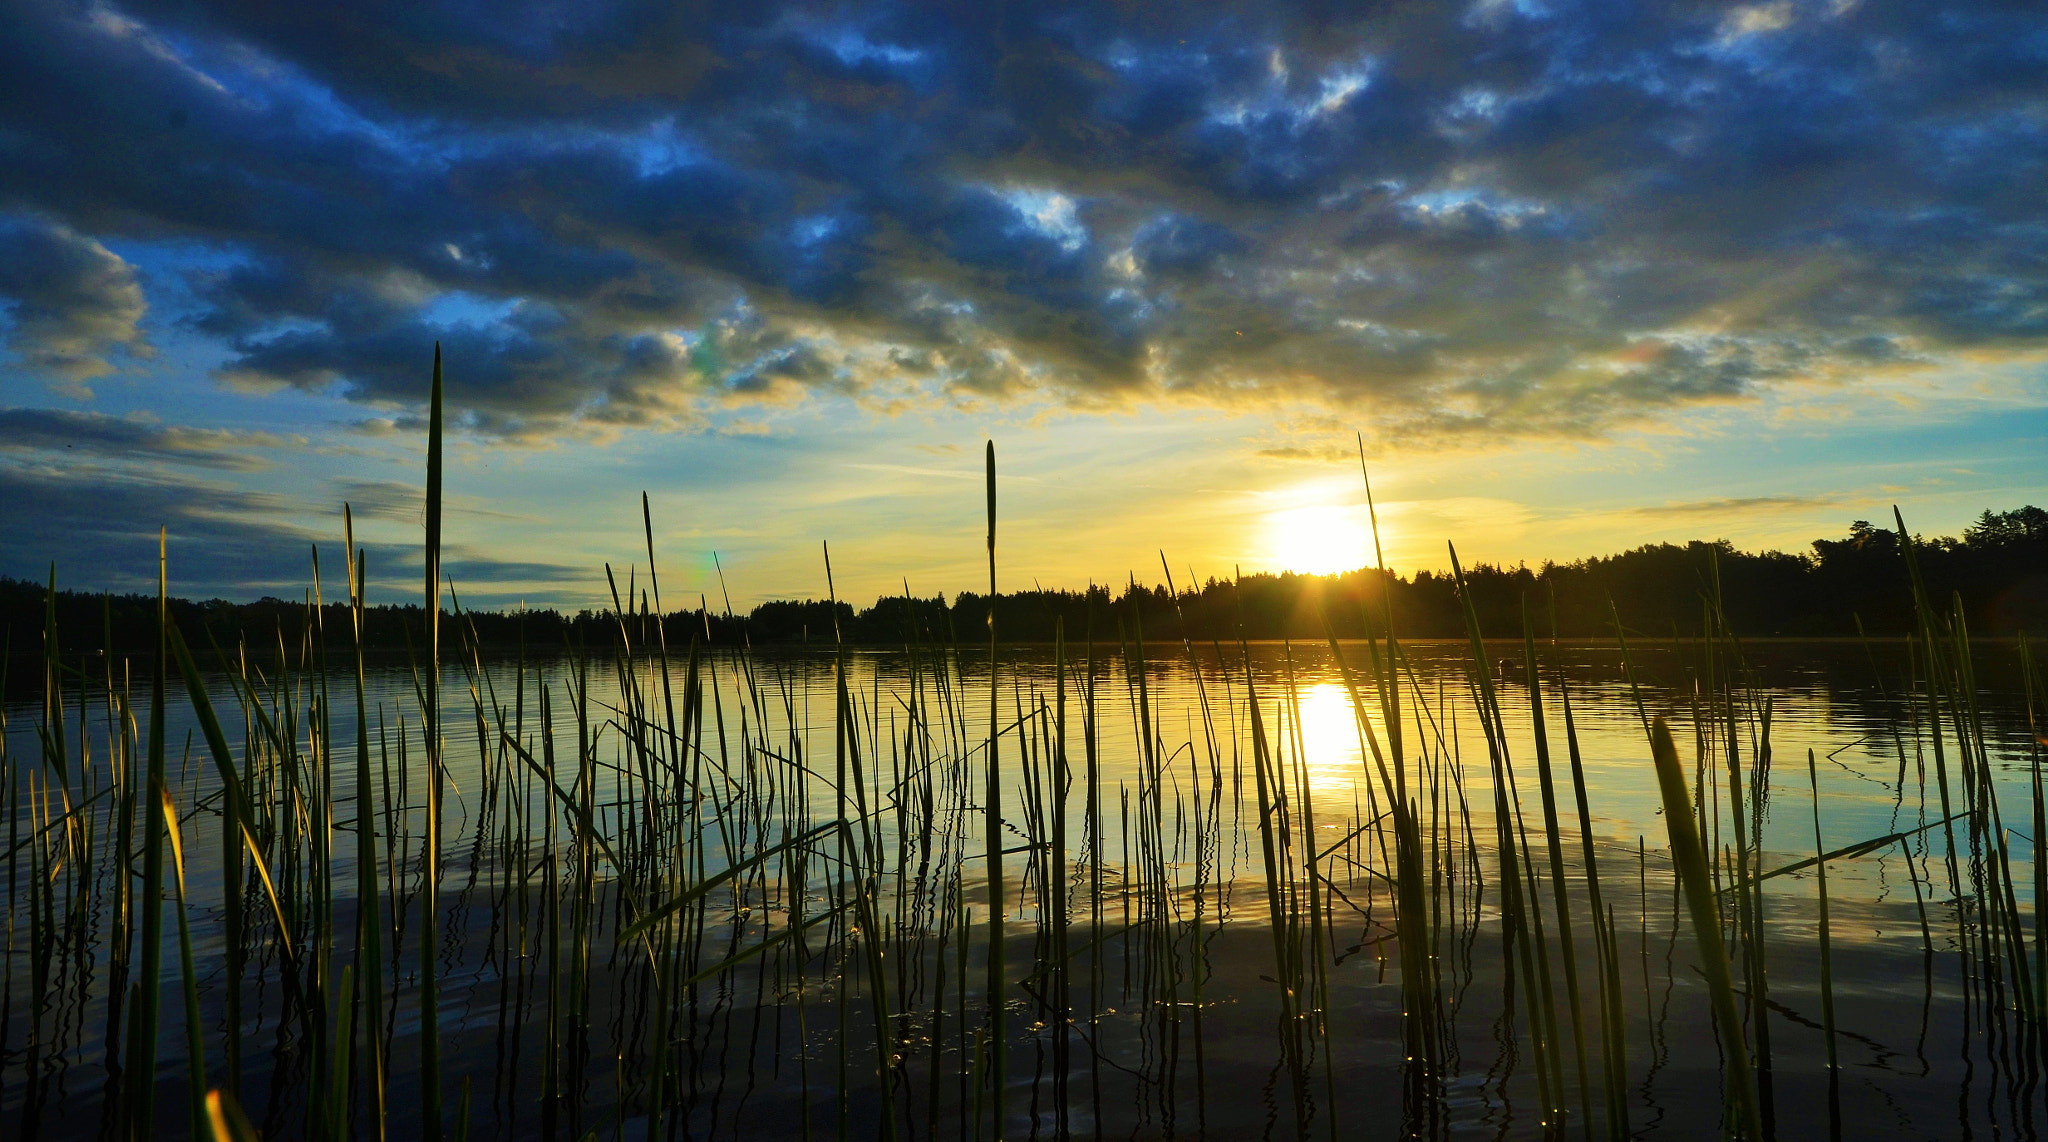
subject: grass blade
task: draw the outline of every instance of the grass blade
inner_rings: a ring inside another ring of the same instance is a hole
[[[1696,827],[1685,772],[1666,722],[1659,716],[1652,724],[1650,741],[1675,865],[1690,914],[1713,1009],[1727,1056],[1726,1075],[1741,1137],[1757,1142],[1762,1139],[1757,1100],[1726,950],[1722,938],[1709,861]]]

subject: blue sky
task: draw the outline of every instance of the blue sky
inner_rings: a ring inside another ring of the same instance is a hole
[[[1697,536],[1792,549],[1899,505],[1923,532],[1955,532],[1980,510],[2042,501],[2048,469],[2048,18],[2034,4],[1562,3],[925,6],[895,5],[24,3],[0,48],[0,573],[124,590],[152,584],[156,527],[170,529],[174,591],[235,597],[303,590],[313,543],[338,567],[341,503],[352,504],[381,599],[415,591],[423,403],[433,343],[445,345],[451,414],[449,570],[471,602],[597,603],[606,562],[643,565],[638,494],[650,492],[666,600],[721,599],[714,550],[735,603],[824,592],[823,540],[843,595],[961,590],[981,583],[981,442],[999,446],[1006,586],[1156,578],[1162,548],[1179,576],[1366,562],[1356,433],[1365,439],[1389,561],[1405,571],[1464,558],[1539,562]]]

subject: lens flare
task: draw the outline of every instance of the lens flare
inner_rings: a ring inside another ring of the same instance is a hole
[[[1364,510],[1330,505],[1316,505],[1289,509],[1272,514],[1267,520],[1267,545],[1276,568],[1308,574],[1324,574],[1357,569],[1373,562],[1370,534],[1359,518]]]

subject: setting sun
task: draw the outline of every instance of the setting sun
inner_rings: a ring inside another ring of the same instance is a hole
[[[1286,510],[1268,516],[1266,546],[1276,568],[1315,575],[1355,569],[1373,563],[1371,534],[1358,518],[1364,510],[1323,504]]]

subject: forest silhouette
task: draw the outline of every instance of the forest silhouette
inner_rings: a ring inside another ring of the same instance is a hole
[[[1718,604],[1731,628],[1750,637],[1884,637],[1908,634],[1913,621],[1906,541],[1900,531],[1858,519],[1844,537],[1813,540],[1809,552],[1739,551],[1727,540],[1645,545],[1616,554],[1537,566],[1479,563],[1462,568],[1483,630],[1499,636],[1520,635],[1525,617],[1540,637],[1590,638],[1632,633],[1658,637],[1689,636],[1705,629],[1710,608]],[[1051,641],[1062,619],[1068,639],[1314,640],[1382,634],[1388,613],[1403,638],[1461,638],[1465,621],[1452,572],[1421,570],[1410,576],[1362,569],[1334,574],[1258,573],[1192,584],[1131,578],[1121,585],[999,594],[994,610],[997,633],[1006,642]],[[668,611],[663,617],[667,645],[831,644],[836,633],[853,644],[984,642],[989,611],[987,596],[964,591],[952,597],[883,597],[861,609],[843,600],[772,600],[744,614],[701,608]],[[1909,540],[1930,597],[1943,607],[1958,599],[1972,635],[1997,635],[2048,629],[2048,511],[2031,506],[1983,513],[1959,536]],[[35,652],[52,620],[68,653],[137,650],[154,630],[154,597],[65,590],[60,570],[54,598],[48,584],[0,577],[0,625],[13,652]],[[621,601],[629,620],[621,625],[614,610],[461,610],[479,645],[555,650],[653,637],[651,614]],[[171,617],[195,634],[196,644],[275,646],[280,636],[295,645],[312,610],[309,601],[267,597],[251,602],[168,600]],[[364,643],[370,648],[403,650],[422,625],[418,605],[368,607]],[[319,615],[332,650],[344,650],[350,628],[345,606],[329,602]]]

